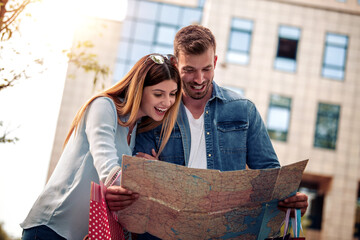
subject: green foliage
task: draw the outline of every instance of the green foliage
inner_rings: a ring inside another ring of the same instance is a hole
[[[69,60],[69,63],[74,64],[78,68],[83,70],[86,72],[94,72],[93,85],[95,87],[100,77],[103,81],[101,84],[102,88],[105,88],[104,81],[109,74],[109,67],[105,65],[101,65],[98,60],[98,58],[96,54],[91,53],[87,52],[94,47],[93,43],[90,41],[84,41],[82,42],[78,42],[76,46],[72,51],[64,50]],[[68,77],[74,77],[72,74]]]

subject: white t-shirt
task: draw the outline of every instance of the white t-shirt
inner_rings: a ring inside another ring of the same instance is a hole
[[[191,141],[190,154],[188,166],[190,168],[207,169],[206,148],[205,138],[204,127],[204,117],[203,113],[198,119],[195,119],[189,110],[185,107],[190,127],[191,137]]]

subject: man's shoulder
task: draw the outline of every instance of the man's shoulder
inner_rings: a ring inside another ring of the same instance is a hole
[[[217,86],[220,98],[221,99],[222,99],[224,104],[230,103],[230,102],[234,104],[245,105],[245,106],[249,105],[253,105],[253,102],[245,97],[241,94],[235,91],[225,87],[219,86]]]

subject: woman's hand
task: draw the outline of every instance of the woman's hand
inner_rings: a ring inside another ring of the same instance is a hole
[[[120,186],[111,186],[107,188],[107,189],[105,197],[108,205],[111,211],[117,211],[122,210],[129,206],[138,199],[139,195],[138,193],[135,193]]]
[[[151,160],[158,160],[156,157],[157,154],[153,148],[152,151],[152,155],[151,155],[141,152],[136,153],[136,157],[140,157],[145,158]]]

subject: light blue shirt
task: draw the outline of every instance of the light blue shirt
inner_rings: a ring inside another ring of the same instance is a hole
[[[131,136],[130,147],[127,143],[128,127],[123,127],[118,124],[118,118],[114,102],[109,98],[101,97],[94,100],[87,109],[82,120],[77,129],[76,134],[72,134],[51,177],[23,223],[20,223],[21,227],[25,229],[41,225],[46,225],[63,237],[70,240],[77,240],[82,239],[88,232],[89,206],[91,180],[99,184],[99,179],[104,182],[112,168],[121,165],[121,159],[123,154],[132,155],[135,142],[135,134]],[[126,121],[128,117],[121,117],[121,121]],[[132,131],[136,133],[136,125]]]

